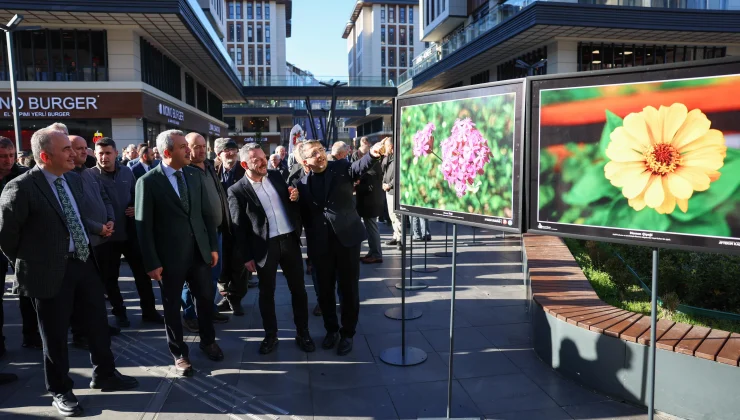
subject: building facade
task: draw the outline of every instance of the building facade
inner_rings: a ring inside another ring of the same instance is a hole
[[[422,92],[534,75],[564,73],[708,59],[740,54],[740,7],[726,1],[664,0],[653,1],[631,0],[603,0],[551,2],[547,1],[439,0],[419,0],[422,40],[430,46],[418,54],[409,70],[399,77],[399,94]]]
[[[237,101],[242,98],[241,87],[236,70],[207,14],[196,0],[179,0],[177,7],[171,7],[172,1],[153,0],[128,2],[110,12],[102,12],[95,0],[75,0],[52,9],[43,1],[26,1],[24,10],[9,9],[0,0],[0,19],[9,20],[16,12],[24,15],[23,25],[39,26],[36,30],[14,32],[14,44],[23,149],[30,150],[30,137],[35,130],[57,121],[65,123],[73,134],[83,135],[91,144],[95,133],[111,137],[122,147],[130,143],[153,142],[160,132],[171,128],[199,132],[211,141],[227,132],[222,113],[223,101]],[[0,73],[0,134],[14,139],[8,68],[7,45],[3,36],[0,46],[2,62]]]

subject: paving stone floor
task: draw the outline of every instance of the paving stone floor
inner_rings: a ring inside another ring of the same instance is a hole
[[[257,301],[258,289],[250,289],[244,302],[246,314],[216,328],[219,342],[226,356],[223,362],[211,362],[197,348],[198,335],[188,334],[192,360],[198,371],[194,378],[180,379],[173,377],[163,329],[141,324],[135,288],[129,270],[124,264],[121,281],[133,326],[111,341],[120,372],[138,377],[141,387],[130,392],[108,393],[87,389],[91,371],[87,352],[70,347],[71,376],[87,417],[106,419],[295,419],[401,419],[445,417],[448,375],[451,259],[432,256],[445,248],[445,224],[432,222],[433,241],[428,244],[428,265],[440,268],[437,273],[414,273],[413,280],[428,283],[428,289],[407,293],[408,307],[424,312],[420,318],[406,322],[407,343],[426,352],[428,360],[414,367],[393,367],[382,362],[378,356],[384,349],[400,345],[401,322],[385,318],[384,311],[400,304],[400,251],[384,246],[384,263],[361,267],[360,295],[362,304],[353,353],[343,358],[319,348],[324,335],[322,318],[310,316],[310,328],[319,350],[306,355],[295,346],[289,290],[280,279],[276,297],[281,343],[275,353],[263,357],[256,352],[263,335]],[[532,348],[521,269],[520,242],[514,235],[505,239],[490,232],[477,231],[476,240],[481,246],[465,246],[473,241],[471,227],[459,227],[459,242],[452,416],[516,420],[605,419],[646,419],[645,410],[612,400],[561,377],[538,359]],[[0,388],[0,418],[41,418],[57,416],[44,389],[41,352],[21,348],[20,318],[15,297],[5,295],[7,355],[0,361],[0,371],[18,373],[20,381]],[[423,264],[423,242],[414,244],[414,264]],[[305,276],[311,308],[317,303],[310,277]],[[389,228],[381,223],[382,241],[389,240]]]

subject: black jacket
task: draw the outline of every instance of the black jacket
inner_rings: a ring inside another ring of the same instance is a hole
[[[243,264],[253,259],[258,266],[263,266],[267,258],[269,231],[267,215],[249,179],[245,177],[228,189],[228,199],[234,237],[234,257]],[[288,218],[294,229],[292,233],[299,239],[301,230],[300,214],[297,202],[290,201],[288,187],[279,172],[271,169],[266,176],[279,195]]]
[[[385,193],[382,188],[382,180],[381,165],[376,164],[361,177],[360,182],[355,188],[356,196],[356,206],[359,216],[363,218],[374,218],[383,215],[385,204]]]
[[[367,238],[366,230],[358,214],[352,199],[352,195],[355,181],[359,179],[377,163],[377,159],[368,154],[361,159],[351,164],[345,159],[329,162],[325,171],[325,189],[324,208],[320,205],[311,192],[310,184],[313,173],[304,175],[297,185],[300,197],[299,201],[302,219],[308,244],[309,258],[319,257],[328,250],[329,229],[333,229],[340,243],[347,248],[358,245]]]
[[[387,194],[394,195],[395,169],[394,156],[392,154],[384,157],[382,161],[381,165],[383,176],[382,183],[389,184],[391,187]]]

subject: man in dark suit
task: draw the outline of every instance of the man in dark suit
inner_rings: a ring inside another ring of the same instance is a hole
[[[183,340],[182,323],[180,316],[180,299],[184,282],[187,282],[196,303],[199,324],[200,348],[212,360],[223,360],[223,353],[215,340],[215,332],[212,321],[213,309],[213,286],[211,282],[211,270],[218,262],[217,233],[202,176],[197,169],[187,166],[190,162],[190,151],[184,133],[178,130],[167,130],[157,136],[157,146],[163,155],[163,160],[156,168],[142,177],[136,184],[135,217],[138,236],[145,267],[150,277],[159,281],[162,292],[167,338],[169,349],[175,360],[176,371],[183,376],[192,375],[193,370],[189,358],[189,349]]]
[[[81,310],[90,337],[89,346],[93,368],[91,387],[106,390],[120,390],[138,387],[137,379],[121,375],[116,369],[111,350],[103,288],[97,268],[91,255],[90,244],[82,222],[85,217],[81,204],[84,196],[83,184],[79,176],[73,172],[75,153],[66,134],[50,127],[35,132],[30,142],[38,166],[7,184],[0,198],[0,249],[14,264],[21,295],[33,298],[43,342],[46,388],[52,394],[54,407],[64,416],[81,415],[82,409],[72,391],[74,381],[68,376],[67,334],[73,310]]]
[[[352,198],[354,183],[378,162],[384,150],[381,143],[376,144],[363,158],[351,164],[345,158],[328,163],[325,149],[319,141],[307,141],[301,144],[301,156],[311,172],[303,177],[298,185],[302,220],[306,233],[309,256],[317,272],[319,287],[319,300],[327,333],[321,347],[331,349],[339,342],[337,353],[343,356],[351,351],[359,312],[359,255],[362,243],[367,237],[366,231],[355,208]],[[341,298],[342,326],[340,330],[335,307],[335,285],[338,280]]]
[[[369,253],[359,260],[364,264],[383,263],[380,235],[377,224],[376,218],[382,215],[385,206],[384,195],[382,188],[382,181],[381,164],[376,165],[362,176],[355,189],[356,193],[356,205],[357,211],[362,220],[368,235],[368,245]],[[362,145],[355,155],[358,160],[369,152],[370,146],[366,145]]]
[[[266,337],[260,345],[260,353],[265,354],[272,352],[278,343],[277,334],[278,330],[274,300],[277,266],[281,266],[291,293],[297,344],[303,351],[310,352],[316,350],[308,329],[308,302],[303,280],[302,259],[300,247],[300,225],[299,210],[295,202],[298,198],[297,188],[288,187],[278,170],[268,170],[265,154],[258,144],[251,143],[242,147],[240,154],[241,165],[246,171],[246,176],[228,190],[229,207],[232,219],[235,243],[235,253],[249,271],[257,271],[259,279],[259,306]]]
[[[139,157],[137,161],[132,165],[130,167],[137,181],[141,176],[142,176],[155,167],[160,163],[159,161],[154,159],[154,154],[152,149],[149,146],[145,145],[139,148]]]

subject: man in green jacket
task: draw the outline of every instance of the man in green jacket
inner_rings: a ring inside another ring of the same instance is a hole
[[[187,345],[183,342],[182,323],[180,316],[180,297],[184,283],[188,284],[196,303],[199,325],[200,347],[211,360],[223,360],[223,353],[215,341],[215,332],[212,321],[213,309],[213,285],[211,281],[211,270],[218,262],[217,231],[202,176],[198,170],[188,166],[190,162],[190,151],[184,133],[178,130],[169,130],[158,134],[157,146],[163,157],[162,163],[139,179],[136,186],[135,213],[136,227],[146,270],[150,277],[160,282],[169,350],[174,357],[176,370],[181,376],[189,376],[193,372]]]

